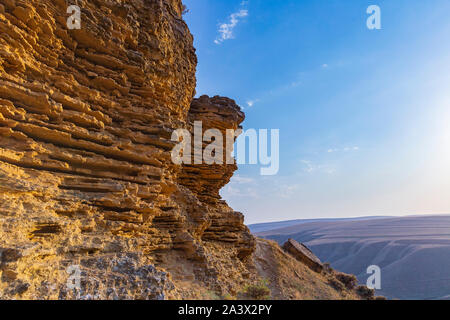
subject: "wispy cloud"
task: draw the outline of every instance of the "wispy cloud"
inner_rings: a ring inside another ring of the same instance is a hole
[[[252,178],[242,176],[237,174],[232,177],[230,182],[220,192],[223,197],[228,199],[233,198],[244,198],[242,197],[258,198],[259,196],[257,192],[258,188],[258,184],[256,180]]]
[[[355,151],[359,151],[361,149],[357,146],[352,146],[354,147],[337,148],[331,148],[327,150],[328,153],[345,152]]]
[[[253,199],[275,198],[286,199],[290,199],[295,197],[298,193],[301,187],[300,184],[294,183],[285,177],[246,177],[238,175],[234,175],[229,184],[224,187],[220,192],[221,196],[227,199],[239,200],[252,198]]]
[[[237,198],[259,198],[259,196],[257,192],[258,189],[254,186],[246,187],[244,185],[238,184],[234,184],[236,185],[229,184],[222,189],[220,193],[222,197],[226,199]]]
[[[297,184],[293,184],[295,185],[289,184],[291,185],[284,185],[281,189],[280,187],[280,191],[278,195],[282,198],[286,199],[290,199],[291,198],[297,194],[299,189],[299,185]]]
[[[303,162],[304,168],[303,170],[306,172],[311,173],[314,171],[315,171],[315,167],[312,163],[311,161],[307,160],[301,160],[302,164]]]
[[[248,177],[244,177],[237,174],[233,176],[231,180],[232,183],[241,184],[253,183],[254,181],[254,179]]]
[[[219,44],[227,40],[235,38],[234,37],[234,29],[238,24],[240,20],[240,19],[244,18],[248,16],[248,10],[244,9],[241,9],[241,10],[230,15],[228,23],[223,23],[219,25],[219,35],[214,42],[214,43]],[[244,1],[241,5],[244,5],[248,3]]]
[[[318,173],[335,174],[336,170],[333,166],[321,164],[316,164],[309,160],[300,160],[303,165],[303,171],[309,174],[312,174],[318,172]]]
[[[293,82],[289,85],[293,88],[297,87],[303,84],[303,82],[301,81],[295,81]]]

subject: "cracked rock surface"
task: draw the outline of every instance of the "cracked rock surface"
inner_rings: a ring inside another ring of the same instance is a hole
[[[182,18],[182,0],[40,0],[2,0],[0,4],[0,299],[154,299],[211,298],[211,294],[238,296],[246,285],[259,281],[262,276],[273,277],[278,284],[273,289],[278,298],[288,298],[275,264],[266,265],[266,257],[281,257],[293,264],[298,263],[271,245],[258,244],[245,225],[243,215],[231,209],[218,194],[237,168],[235,164],[215,165],[175,165],[170,158],[175,142],[170,140],[174,130],[182,128],[192,130],[194,121],[203,121],[204,130],[214,127],[224,133],[228,129],[238,129],[245,117],[234,101],[228,98],[203,96],[194,100],[196,81],[195,75],[197,62],[192,35]],[[81,30],[68,30],[66,7],[74,4],[81,8]],[[318,277],[305,271],[304,279]]]
[[[231,259],[236,257],[238,266],[252,252],[253,240],[243,222],[243,216],[235,212],[219,199],[219,191],[236,169],[235,165],[207,168],[183,168],[172,163],[170,153],[174,145],[170,135],[177,128],[189,128],[191,119],[216,119],[210,125],[221,124],[221,128],[236,128],[243,119],[243,115],[231,99],[202,100],[202,113],[191,113],[196,82],[195,73],[197,60],[191,34],[181,16],[182,4],[179,0],[76,1],[82,12],[81,30],[69,30],[66,23],[68,2],[63,0],[7,0],[0,4],[0,268],[1,275],[0,290],[1,298],[71,298],[103,298],[153,298],[182,297],[188,294],[172,284],[186,275],[219,288],[223,286],[213,265],[216,259],[208,254],[208,246],[216,242],[226,247]],[[82,274],[82,292],[67,292],[69,266],[79,266]],[[145,279],[139,286],[133,279],[137,277]],[[172,267],[174,276],[166,276]]]

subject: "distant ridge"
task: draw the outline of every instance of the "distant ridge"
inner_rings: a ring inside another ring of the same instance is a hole
[[[392,218],[392,216],[368,216],[366,217],[344,218],[334,218],[312,219],[301,219],[273,222],[253,224],[248,225],[252,233],[257,233],[261,232],[274,230],[299,225],[307,223],[320,222],[329,222],[352,221],[358,221],[379,219]]]

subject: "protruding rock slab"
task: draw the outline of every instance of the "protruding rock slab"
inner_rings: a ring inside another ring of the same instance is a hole
[[[303,263],[308,266],[312,270],[320,273],[323,269],[323,265],[319,258],[313,254],[313,252],[303,244],[300,243],[293,239],[289,239],[283,246],[284,250],[289,253],[293,256],[299,261]]]

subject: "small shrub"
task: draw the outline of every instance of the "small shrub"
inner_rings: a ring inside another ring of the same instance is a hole
[[[270,296],[271,292],[268,286],[268,280],[265,279],[258,282],[257,284],[253,285],[249,285],[244,288],[244,295],[248,298],[255,300],[266,300],[270,299]]]
[[[230,294],[229,293],[225,293],[227,294],[223,295],[222,300],[230,301],[235,300],[236,300],[236,298]]]
[[[375,294],[375,290],[371,289],[366,286],[358,286],[356,290],[358,294],[359,295],[363,298],[368,299],[373,299]]]
[[[303,292],[304,290],[304,286],[302,284],[298,283],[294,283],[294,288],[299,292]]]
[[[328,281],[331,286],[338,291],[343,291],[345,288],[344,284],[335,278],[332,278]]]
[[[333,269],[329,263],[324,263],[323,266],[323,271],[328,274],[332,274],[333,273]]]
[[[345,285],[346,288],[350,290],[355,288],[357,286],[358,282],[356,276],[343,273],[338,273],[337,275],[336,273],[336,278]]]
[[[203,293],[203,298],[206,300],[221,300],[221,299],[215,292],[211,291],[206,291],[208,292]]]

